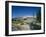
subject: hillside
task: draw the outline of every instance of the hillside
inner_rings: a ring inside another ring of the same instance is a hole
[[[22,17],[16,17],[12,19],[12,29],[13,31],[18,30],[37,30],[41,28],[41,26],[39,22],[37,24],[36,17],[30,16],[24,16]]]

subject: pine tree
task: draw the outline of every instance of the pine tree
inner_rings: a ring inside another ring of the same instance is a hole
[[[39,10],[37,14],[37,21],[40,22],[41,22],[41,10]]]

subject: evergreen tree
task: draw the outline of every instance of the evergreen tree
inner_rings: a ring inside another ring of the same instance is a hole
[[[37,21],[40,22],[41,22],[41,10],[39,10],[37,14]]]

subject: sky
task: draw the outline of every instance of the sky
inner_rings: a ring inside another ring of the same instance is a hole
[[[41,11],[41,7],[33,7],[29,6],[31,7],[23,6],[12,6],[12,18],[22,16],[33,16],[33,12],[35,17],[36,15],[36,14],[40,9]]]

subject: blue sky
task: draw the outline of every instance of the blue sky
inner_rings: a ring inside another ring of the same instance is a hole
[[[13,17],[25,16],[33,16],[33,13],[36,14],[40,9],[41,11],[41,7],[33,7],[21,6],[12,6],[12,17],[15,18]],[[36,15],[34,15],[34,16],[35,16]]]

